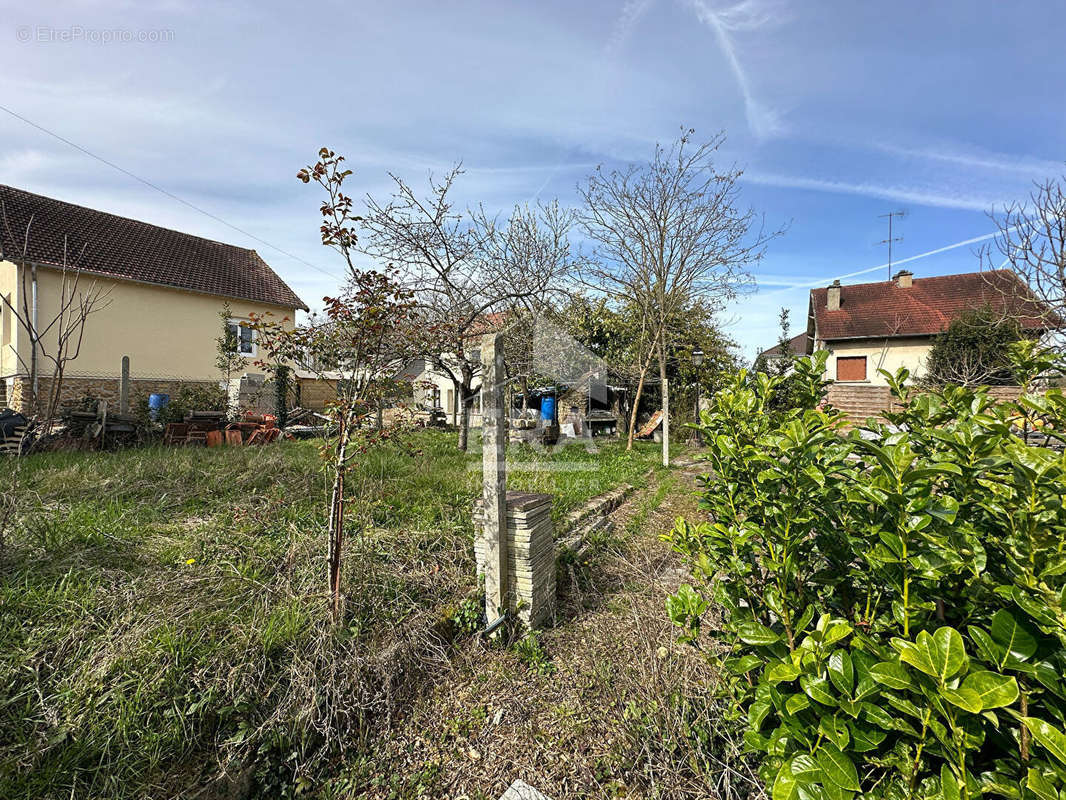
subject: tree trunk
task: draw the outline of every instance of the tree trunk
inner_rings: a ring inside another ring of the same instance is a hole
[[[344,536],[345,497],[344,499],[347,451],[350,435],[350,411],[346,411],[339,417],[339,423],[337,447],[334,463],[334,476],[331,494],[328,536],[328,583],[331,600],[331,609],[334,623],[340,620],[340,585],[342,565],[342,552]]]
[[[32,330],[29,337],[31,344],[29,384],[31,388],[32,413],[36,416],[40,416],[39,379],[38,349],[39,345],[38,318],[38,306],[39,302],[37,268],[35,263],[31,267],[32,314],[31,319]]]
[[[459,437],[458,448],[465,452],[468,448],[469,426],[469,409],[467,401],[468,393],[468,386],[464,383],[457,386],[459,422]]]
[[[630,413],[629,427],[626,451],[632,449],[636,428],[636,421],[640,400],[642,396],[647,369],[646,367],[641,369],[639,376],[638,385],[635,394]]]
[[[662,460],[663,466],[669,466],[670,453],[669,448],[669,424],[670,420],[669,399],[669,389],[666,368],[665,349],[660,338],[659,351],[659,361],[662,402]]]

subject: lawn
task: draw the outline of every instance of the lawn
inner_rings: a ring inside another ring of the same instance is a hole
[[[0,546],[0,797],[173,797],[197,787],[203,797],[274,796],[300,788],[312,789],[369,736],[376,720],[389,717],[448,659],[456,629],[449,620],[475,587],[470,509],[479,489],[478,454],[455,451],[453,434],[429,431],[417,434],[415,455],[393,447],[369,454],[349,483],[358,494],[356,527],[364,532],[348,542],[343,623],[329,623],[324,595],[324,480],[315,443],[294,442],[263,448],[203,450],[147,449],[95,454],[46,454],[21,460],[13,492],[19,510]],[[576,445],[549,453],[513,447],[510,488],[552,492],[556,517],[623,481],[641,485],[657,459],[657,446],[647,444],[628,454],[614,441],[593,454]]]

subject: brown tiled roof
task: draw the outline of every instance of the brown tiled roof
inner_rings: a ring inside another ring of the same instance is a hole
[[[827,288],[812,289],[810,293],[811,310],[815,318],[818,337],[824,341],[841,339],[894,337],[932,335],[944,331],[955,317],[964,311],[989,306],[997,313],[1009,312],[1028,330],[1047,329],[1047,310],[1011,270],[1000,270],[913,279],[911,287],[901,288],[893,281],[841,286],[840,309],[833,311],[827,309]]]
[[[788,352],[793,355],[803,356],[807,354],[809,341],[808,334],[805,330],[804,332],[790,339],[788,343]],[[769,357],[777,357],[782,355],[781,345],[779,344],[762,352],[760,356]]]
[[[6,259],[20,255],[28,223],[29,230],[27,259],[42,264],[63,266],[64,236],[67,241],[68,265],[103,275],[291,308],[307,310],[307,306],[255,251],[210,240],[0,185],[0,201],[4,213],[0,217],[0,247]]]
[[[468,336],[479,336],[485,334],[499,332],[504,326],[508,317],[508,312],[489,312],[473,322],[468,331]]]

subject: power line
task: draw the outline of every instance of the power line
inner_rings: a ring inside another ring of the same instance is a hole
[[[10,109],[0,104],[1,110],[30,126],[56,139],[86,155],[192,209],[251,239],[264,245],[269,248],[334,279],[343,280],[339,275],[328,271],[247,231],[147,180],[111,161],[100,156]]]

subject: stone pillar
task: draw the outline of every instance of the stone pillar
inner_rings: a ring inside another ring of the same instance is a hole
[[[121,363],[120,394],[119,401],[119,414],[129,414],[129,396],[130,374],[130,360],[128,356],[123,356]]]
[[[500,334],[483,335],[481,352],[482,366],[481,394],[482,398],[483,501],[479,548],[485,557],[482,567],[485,583],[485,606],[487,622],[491,625],[508,606],[507,502],[506,481],[506,420],[504,414],[504,365]]]

